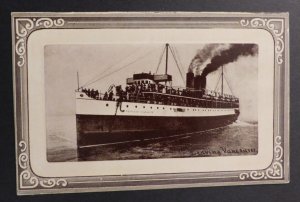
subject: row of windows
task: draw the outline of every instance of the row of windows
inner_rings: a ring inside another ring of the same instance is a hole
[[[150,81],[146,80],[143,80],[139,81],[135,81],[136,84],[150,84]]]
[[[229,111],[227,110],[213,110],[207,109],[209,110],[202,110],[205,111]],[[194,111],[202,111],[199,109],[191,109]],[[129,105],[126,105],[126,108],[129,108]],[[110,105],[107,103],[106,106],[107,107]],[[138,108],[137,104],[136,106],[135,104],[135,108]],[[151,107],[150,105],[150,109],[153,109],[152,105]],[[162,107],[163,110],[165,110],[165,107]],[[172,110],[173,108],[169,107],[171,108],[168,109]],[[146,108],[144,105],[143,108]],[[157,109],[160,109],[158,106]],[[187,109],[188,112],[190,109]],[[176,109],[175,107],[174,110],[175,109]]]

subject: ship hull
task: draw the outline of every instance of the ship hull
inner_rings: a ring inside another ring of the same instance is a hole
[[[220,116],[194,117],[166,117],[144,116],[118,116],[96,115],[84,115],[76,115],[78,148],[86,148],[96,146],[134,141],[148,140],[168,137],[180,134],[208,130],[225,126],[234,122],[237,118],[239,114],[235,114]]]
[[[220,106],[215,108],[197,107],[182,106],[166,105],[154,103],[148,103],[126,102],[119,103],[115,101],[101,100],[94,100],[79,92],[76,96],[76,116],[77,138],[78,151],[86,150],[86,149],[103,145],[116,144],[164,138],[181,134],[191,133],[208,130],[225,126],[234,122],[237,118],[239,114],[239,109],[235,108],[220,108]]]

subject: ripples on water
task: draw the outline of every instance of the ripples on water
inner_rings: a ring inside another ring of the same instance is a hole
[[[84,161],[107,160],[149,159],[162,158],[204,157],[209,156],[253,155],[257,154],[258,142],[258,128],[256,124],[250,124],[238,121],[237,122],[225,127],[203,132],[198,132],[191,134],[185,134],[176,137],[163,139],[122,144],[97,147],[89,149],[89,150],[86,156],[79,158],[77,156],[76,141],[76,131],[74,134],[74,130],[66,130],[63,123],[61,127],[56,126],[54,130],[47,130],[47,155],[48,161]]]

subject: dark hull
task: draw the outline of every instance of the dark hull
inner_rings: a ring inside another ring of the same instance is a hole
[[[158,138],[162,137],[162,138],[179,134],[191,132],[202,131],[217,128],[231,124],[237,119],[239,113],[232,115],[209,117],[165,117],[133,116],[111,116],[89,115],[76,115],[77,125],[77,138],[78,148],[85,148],[94,145],[117,143]]]

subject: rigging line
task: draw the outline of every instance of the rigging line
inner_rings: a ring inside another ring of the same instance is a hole
[[[218,80],[214,91],[216,91],[218,87],[218,85],[221,79],[221,75],[220,73]]]
[[[95,79],[97,80],[97,76],[98,77],[108,70],[115,66],[119,63],[123,61],[124,60],[125,60],[131,56],[139,50],[141,48],[137,48],[137,49],[129,54],[125,57],[117,61],[116,63],[112,64],[109,66],[103,71],[92,79],[87,82],[83,85],[80,87],[82,88],[91,84],[94,83]]]
[[[181,71],[185,72],[184,71],[184,67],[183,69],[184,66],[181,61],[180,57],[180,53],[179,55],[178,51],[176,47],[171,47],[173,48],[177,59],[178,59],[180,66]],[[183,78],[183,82],[185,86],[185,82]]]
[[[115,73],[134,63],[141,59],[146,58],[144,57],[148,56],[154,52],[156,50],[151,50],[153,51],[149,51],[144,55],[129,63],[123,66],[118,69],[114,70],[116,71],[110,72],[110,73],[99,78],[95,81],[92,83],[94,83],[102,79]]]
[[[155,74],[156,73],[157,74],[159,67],[162,61],[163,56],[166,49],[165,45],[164,48],[160,57],[159,60],[156,70]]]
[[[232,95],[234,94],[231,87],[230,86],[228,81],[226,77],[224,76],[226,82],[229,88]]]
[[[180,65],[181,71],[183,68],[183,66],[181,61],[180,56],[178,53],[178,51],[176,47],[173,47],[176,57],[176,59],[177,57]]]
[[[172,47],[170,47],[171,52],[172,54],[177,67],[180,73],[183,83],[185,83],[185,81],[181,70],[176,57]]]
[[[214,90],[215,92],[217,90],[219,86],[218,87],[221,77],[221,75],[220,75],[217,81],[217,83]]]
[[[180,57],[180,53],[179,55],[178,51],[176,47],[172,47],[176,57],[174,58],[177,58],[179,65],[180,70],[183,71],[184,71],[183,68],[183,67]]]
[[[233,92],[231,86],[229,82],[225,76],[227,75],[227,72],[225,68],[224,70],[224,74],[225,80],[233,96]]]
[[[108,70],[115,66],[119,63],[123,61],[131,56],[135,53],[140,49],[140,47],[138,48],[123,58],[122,58],[115,63],[110,65],[100,73],[97,75],[92,79],[91,79],[88,81],[83,85],[80,87],[82,88],[91,84],[95,82],[92,82],[98,77],[103,74]]]
[[[172,54],[177,67],[180,73],[183,83],[185,83],[185,81],[182,73],[177,60],[175,55],[173,51],[173,49],[170,45],[170,49]]]
[[[226,77],[226,74],[225,73],[227,73],[224,71],[224,77],[227,84],[230,90],[230,91],[233,96],[234,93],[233,93],[232,89]],[[225,70],[225,69],[224,69]]]

